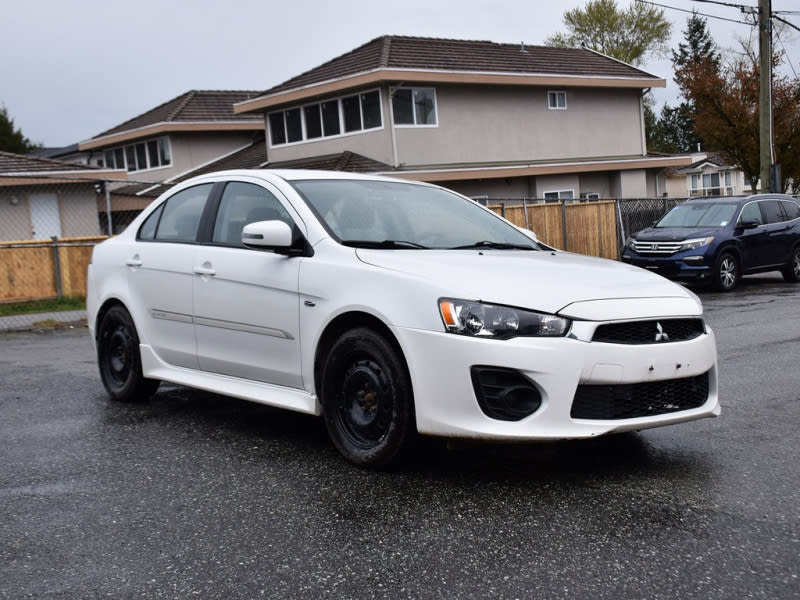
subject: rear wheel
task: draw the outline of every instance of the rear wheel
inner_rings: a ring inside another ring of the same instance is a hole
[[[124,401],[146,400],[153,394],[159,385],[158,381],[144,378],[142,374],[138,335],[132,319],[127,310],[121,306],[114,306],[108,310],[102,319],[98,329],[97,343],[98,363],[102,381],[110,397],[115,400]]]
[[[413,415],[413,397],[406,365],[398,351],[384,336],[371,329],[357,328],[346,332],[332,345],[323,368],[321,382],[321,399],[323,406],[323,415],[327,430],[334,445],[345,458],[358,465],[371,468],[385,468],[396,462],[407,453],[416,434]]]
[[[794,248],[791,254],[790,263],[781,270],[785,281],[792,282],[796,282],[800,281],[800,246]]]
[[[715,265],[713,286],[719,291],[727,292],[733,290],[737,284],[740,277],[739,263],[735,256],[729,252],[723,252],[717,259]]]

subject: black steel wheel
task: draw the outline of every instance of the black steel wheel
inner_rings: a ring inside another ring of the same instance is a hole
[[[800,281],[800,245],[792,250],[790,262],[787,266],[782,269],[782,274],[785,281],[792,282],[796,282]]]
[[[714,287],[719,291],[725,292],[733,290],[736,286],[739,280],[740,276],[739,264],[737,258],[731,252],[724,252],[717,258],[714,269]]]
[[[138,335],[132,319],[127,310],[121,306],[114,306],[108,310],[102,319],[98,328],[97,339],[98,364],[102,381],[110,397],[115,400],[124,401],[146,400],[153,394],[159,385],[158,381],[144,378],[142,374]]]
[[[321,399],[326,427],[333,444],[344,457],[358,465],[371,468],[385,468],[399,461],[409,450],[416,432],[414,423],[413,397],[406,365],[400,354],[385,337],[371,329],[358,328],[346,332],[337,339],[330,350],[323,368],[321,382]]]

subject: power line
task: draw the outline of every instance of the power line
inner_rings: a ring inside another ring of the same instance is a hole
[[[800,31],[800,27],[794,24],[787,20],[777,16],[775,13],[772,13],[772,18],[781,22],[796,30]]]
[[[738,8],[743,11],[746,9],[752,9],[756,7],[744,5],[736,4],[725,2],[718,0],[693,0],[691,1],[712,4],[720,5],[729,7]]]
[[[744,21],[743,21],[700,12],[693,10],[684,9],[655,2],[648,0],[637,0],[638,2],[672,10],[693,14],[713,19],[730,22],[742,25],[753,25]]]

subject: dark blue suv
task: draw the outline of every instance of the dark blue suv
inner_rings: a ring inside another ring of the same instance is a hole
[[[779,270],[786,281],[800,282],[800,206],[791,196],[774,194],[744,197],[715,197],[690,199],[672,209],[653,226],[637,233],[627,241],[622,258],[625,262],[651,270],[671,279],[708,283],[721,291],[729,291],[735,287],[742,275],[770,271]]]

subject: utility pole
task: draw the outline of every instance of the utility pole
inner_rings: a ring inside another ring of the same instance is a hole
[[[773,158],[772,123],[772,63],[771,40],[771,0],[759,0],[758,28],[759,32],[760,72],[759,111],[760,170],[761,188],[762,192],[774,191],[782,191],[773,189],[772,180]]]

